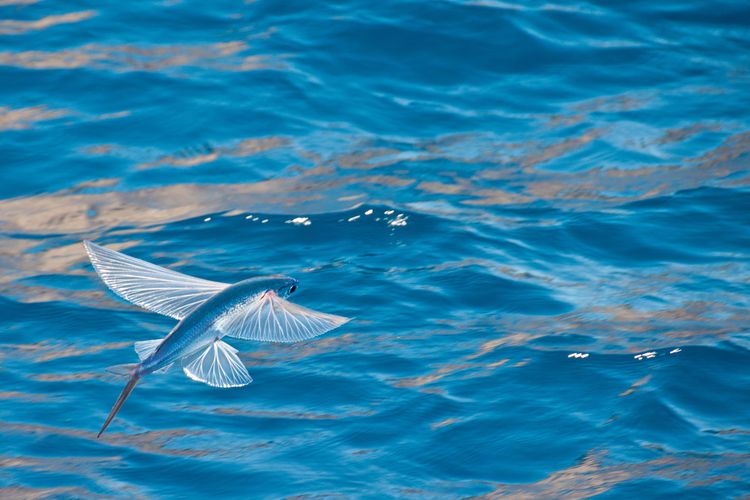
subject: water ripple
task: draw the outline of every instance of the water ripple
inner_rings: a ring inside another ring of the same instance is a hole
[[[320,4],[257,2],[203,5],[170,1],[140,7],[109,2],[65,7],[32,0],[0,0],[0,327],[0,497],[366,497],[428,497],[601,498],[685,496],[732,499],[750,491],[747,467],[750,274],[750,133],[747,6],[740,2],[647,4],[474,1]],[[175,322],[128,305],[104,289],[85,257],[83,238],[189,274],[225,282],[273,272],[299,278],[299,304],[355,318],[346,327],[300,345],[237,343],[254,382],[244,389],[220,391],[192,382],[178,370],[143,380],[102,440],[95,435],[123,382],[106,367],[135,361],[132,342],[165,336]]]

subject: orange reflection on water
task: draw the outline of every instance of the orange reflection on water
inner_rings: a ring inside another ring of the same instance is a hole
[[[27,402],[45,402],[50,400],[50,396],[46,394],[37,394],[27,393],[15,391],[0,391],[0,400],[4,400],[11,399],[19,400]]]
[[[247,157],[281,147],[287,144],[288,140],[283,137],[263,137],[261,138],[249,138],[241,140],[234,145],[212,148],[206,148],[200,150],[173,155],[165,155],[153,161],[139,164],[136,168],[141,169],[167,165],[178,167],[190,167],[212,162],[222,157]]]
[[[632,394],[640,387],[645,386],[651,379],[653,375],[649,374],[639,379],[632,383],[630,387],[618,395],[622,397],[628,396]]]
[[[171,441],[184,437],[210,434],[212,431],[202,431],[183,429],[171,429],[155,431],[146,431],[134,433],[112,432],[107,433],[98,438],[96,430],[87,431],[78,429],[37,424],[29,424],[9,422],[0,422],[3,435],[15,433],[24,434],[30,434],[42,436],[57,435],[87,440],[98,445],[102,443],[118,446],[131,447],[141,452],[167,456],[200,457],[210,454],[212,450],[183,448],[175,448],[168,446]]]
[[[22,68],[42,70],[51,69],[75,69],[79,68],[104,69],[115,71],[154,71],[191,66],[224,71],[249,71],[267,68],[284,69],[284,65],[266,56],[257,55],[241,57],[241,53],[247,51],[249,47],[244,41],[231,41],[210,44],[150,46],[86,44],[78,47],[52,51],[37,50],[25,51],[0,51],[0,64]]]
[[[307,420],[335,420],[355,417],[370,416],[374,414],[374,411],[355,411],[344,413],[339,415],[301,411],[295,411],[273,410],[249,409],[226,407],[217,407],[185,406],[180,408],[189,411],[194,411],[204,413],[211,413],[219,415],[240,416],[257,418],[278,419]]]
[[[23,108],[0,107],[0,131],[5,130],[19,130],[31,128],[35,123],[63,117],[69,114],[69,111],[60,109],[50,109],[43,105]]]
[[[496,484],[494,491],[480,498],[504,498],[509,496],[519,499],[553,498],[570,500],[588,498],[607,492],[621,484],[631,481],[643,480],[647,478],[663,479],[685,483],[689,486],[696,486],[725,481],[740,481],[738,474],[742,472],[750,458],[750,454],[707,454],[690,453],[668,454],[662,457],[642,462],[626,463],[604,464],[605,452],[591,451],[579,463],[551,474],[537,482],[525,484]]]
[[[84,348],[80,348],[68,345],[51,344],[47,342],[40,342],[32,344],[0,344],[0,350],[12,350],[20,353],[33,355],[35,362],[43,362],[72,357],[87,355],[109,350],[115,350],[124,348],[130,346],[132,342],[114,342],[106,343]]]
[[[24,34],[33,31],[46,29],[57,25],[75,23],[89,19],[95,16],[98,12],[91,10],[74,12],[64,14],[47,16],[43,18],[31,21],[11,20],[0,20],[0,35],[15,35]]]

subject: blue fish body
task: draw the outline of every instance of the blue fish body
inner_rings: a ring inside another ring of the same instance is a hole
[[[213,341],[224,335],[213,327],[221,317],[254,300],[263,293],[275,293],[284,299],[296,289],[297,280],[284,276],[273,276],[271,277],[254,277],[235,283],[215,295],[178,323],[155,351],[137,366],[135,374],[140,377],[168,366],[187,355],[198,350]]]

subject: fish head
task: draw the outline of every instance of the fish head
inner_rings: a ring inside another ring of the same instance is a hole
[[[269,280],[269,284],[268,289],[274,291],[280,298],[286,298],[296,291],[298,286],[298,281],[293,278],[285,276],[279,276]]]
[[[262,276],[250,278],[237,283],[230,288],[235,289],[234,293],[242,297],[250,298],[263,293],[271,292],[282,298],[286,298],[296,291],[299,283],[296,279],[282,275],[271,275],[269,276]]]

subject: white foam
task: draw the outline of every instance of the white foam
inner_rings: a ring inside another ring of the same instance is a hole
[[[390,221],[389,220],[389,225],[392,226],[396,227],[401,226],[406,226],[407,222],[408,216],[404,216],[404,214],[398,214],[396,218]]]
[[[296,217],[296,218],[285,221],[285,223],[290,223],[296,225],[302,225],[307,226],[311,225],[311,221],[306,217]]]

